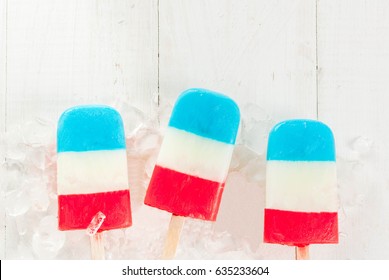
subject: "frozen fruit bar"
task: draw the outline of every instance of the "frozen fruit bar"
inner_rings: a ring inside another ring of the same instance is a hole
[[[213,221],[216,219],[233,150],[240,120],[239,108],[233,100],[221,94],[202,89],[189,89],[181,94],[174,107],[169,123],[145,198],[145,204],[170,212],[175,215]]]
[[[131,226],[131,219],[130,196],[128,182],[125,138],[122,120],[118,112],[112,108],[105,106],[80,106],[69,109],[63,113],[58,122],[57,141],[57,150],[58,154],[57,165],[57,171],[59,230],[67,230],[86,229],[96,214],[101,211],[106,217],[99,231],[122,228]]]
[[[337,211],[338,207],[336,173],[334,137],[329,127],[320,122],[312,120],[290,120],[277,124],[270,133],[268,143],[266,181],[266,198],[264,236],[264,242],[282,244],[301,247],[311,244],[326,243],[338,243],[338,218]]]

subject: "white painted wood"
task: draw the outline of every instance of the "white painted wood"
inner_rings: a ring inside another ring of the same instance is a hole
[[[6,41],[6,13],[7,1],[1,1],[0,4],[0,177],[4,177],[3,165],[2,165],[5,159],[4,150],[4,141],[3,139],[5,131],[6,125],[5,110],[6,112]],[[2,184],[2,179],[0,179],[0,258],[1,260],[5,259],[5,191]]]
[[[321,258],[342,259],[389,259],[389,221],[388,217],[389,209],[388,199],[389,195],[388,181],[389,135],[388,123],[389,81],[388,76],[389,54],[389,3],[383,0],[375,1],[333,1],[318,1],[318,35],[319,88],[319,118],[333,128],[336,141],[338,160],[338,171],[340,198],[340,244],[334,248],[330,247],[324,248],[312,247],[312,256],[320,254]]]
[[[228,94],[242,105],[251,102],[266,109],[271,116],[280,119],[288,117],[312,117],[316,116],[315,43],[315,1],[277,1],[277,3],[266,1],[203,1],[177,1],[171,0],[160,2],[160,98],[162,103],[174,100],[180,92],[189,87],[203,87],[213,89]]]
[[[55,121],[63,110],[70,106],[88,103],[102,103],[115,105],[124,100],[150,115],[154,106],[154,96],[157,91],[157,16],[156,1],[98,1],[94,0],[80,1],[75,0],[63,1],[39,0],[40,1],[16,0],[9,1],[8,32],[8,91],[7,112],[10,123],[21,123],[39,117]]]
[[[160,48],[160,95],[161,105],[172,104],[182,91],[191,87],[201,87],[225,93],[237,101],[243,114],[243,122],[249,121],[248,115],[261,113],[270,117],[273,123],[288,118],[316,118],[316,38],[315,34],[316,12],[315,1],[205,1],[194,0],[186,1],[160,1]],[[237,238],[246,238],[254,250],[263,250],[263,257],[293,258],[293,249],[282,246],[271,246],[262,244],[263,228],[264,184],[252,184],[250,188],[242,189],[242,181],[227,181],[216,226],[216,230],[226,230]],[[263,127],[263,135],[257,135],[257,141],[266,141],[265,135],[270,128]],[[264,166],[265,157],[261,156],[259,164]],[[263,167],[258,172],[266,172]],[[247,112],[254,106],[254,111]]]
[[[5,130],[5,122],[6,94],[6,39],[6,7],[7,1],[1,1],[0,4],[0,130],[2,134]]]

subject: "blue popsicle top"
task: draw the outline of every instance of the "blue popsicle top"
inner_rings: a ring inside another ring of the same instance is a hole
[[[110,107],[101,105],[92,105],[88,106],[81,106],[73,107],[65,111],[61,116],[58,123],[57,136],[57,152],[79,152],[84,151],[107,150],[125,149],[125,138],[123,124],[120,114],[114,109]]]
[[[240,114],[238,106],[233,100],[226,96],[206,89],[193,88],[185,91],[180,95],[176,102],[169,122],[169,126],[189,132],[203,137],[208,138],[229,144],[234,144],[236,139],[237,134],[240,121]]]
[[[335,150],[334,137],[329,127],[321,122],[313,120],[289,120],[280,123],[275,126],[270,133],[268,143],[267,160],[304,161],[335,161]]]

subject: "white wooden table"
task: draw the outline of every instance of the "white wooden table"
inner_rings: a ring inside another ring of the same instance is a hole
[[[239,103],[244,118],[251,118],[245,110],[253,105],[262,110],[274,123],[289,118],[310,118],[322,120],[333,129],[337,144],[340,203],[340,245],[312,246],[311,257],[319,259],[389,259],[389,152],[388,111],[389,77],[389,2],[382,0],[313,0],[290,1],[220,0],[156,0],[144,1],[122,0],[67,0],[0,0],[0,128],[2,137],[16,126],[38,118],[56,120],[64,109],[77,104],[96,103],[118,104],[125,101],[138,108],[149,117],[168,104],[172,104],[180,92],[191,87],[203,87],[226,93]],[[264,188],[262,184],[247,194],[234,190],[235,196],[226,194],[215,230],[227,230],[238,237],[247,237],[251,245],[262,249],[261,258],[289,258],[292,248],[263,244],[261,218],[263,212]],[[1,220],[0,260],[14,249],[5,243],[5,223],[11,223],[12,219],[5,219],[5,191],[3,187],[0,210]],[[5,170],[0,169],[0,176],[7,176]],[[232,209],[240,204],[241,210]]]

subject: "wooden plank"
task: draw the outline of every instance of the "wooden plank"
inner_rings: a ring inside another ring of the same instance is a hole
[[[82,1],[56,1],[44,0],[38,1],[16,0],[9,3],[8,38],[8,88],[9,96],[7,113],[9,117],[9,122],[20,123],[39,117],[52,120],[56,120],[61,112],[67,107],[79,104],[100,103],[115,105],[124,100],[150,115],[154,106],[153,96],[157,91],[157,1],[98,1],[94,0]]]
[[[387,199],[389,195],[388,181],[389,135],[388,125],[389,113],[387,104],[389,88],[388,70],[389,60],[389,3],[385,1],[334,1],[318,1],[318,50],[319,72],[318,86],[319,100],[319,118],[333,128],[337,144],[339,189],[340,193],[340,246],[316,247],[322,258],[345,259],[389,259],[389,225],[387,217],[389,210]],[[312,256],[319,253],[312,250]]]
[[[316,9],[314,1],[204,1],[180,1],[169,0],[160,2],[160,22],[159,26],[160,56],[160,99],[162,107],[173,103],[180,92],[191,87],[202,87],[225,93],[237,101],[243,114],[243,123],[242,132],[247,132],[250,119],[260,114],[259,119],[264,118],[257,123],[261,130],[256,139],[265,142],[271,124],[287,118],[316,118],[316,27]],[[293,248],[267,245],[262,244],[264,193],[264,181],[252,184],[239,181],[235,175],[227,183],[215,228],[220,231],[227,231],[237,238],[247,238],[254,251],[260,246],[261,256],[266,257],[282,256],[282,258],[294,258]],[[264,177],[264,147],[261,151],[258,174]],[[268,117],[270,121],[264,120]]]
[[[92,0],[80,1],[76,0],[62,1],[41,0],[37,1],[22,0],[8,1],[8,45],[7,75],[8,79],[7,110],[7,127],[10,131],[16,126],[24,127],[27,122],[41,119],[51,122],[54,127],[60,114],[67,108],[73,105],[102,103],[115,106],[125,118],[128,105],[137,107],[148,116],[154,113],[157,105],[155,96],[158,91],[158,20],[157,0],[147,1],[126,0],[104,1]],[[18,257],[17,246],[9,241],[7,245],[7,255]],[[7,236],[17,235],[15,227],[9,224]]]
[[[0,4],[0,178],[5,178],[4,177],[3,163],[5,159],[4,150],[5,149],[3,139],[6,127],[6,118],[5,114],[6,108],[6,19],[7,1],[1,1]],[[0,179],[0,259],[5,259],[5,191],[2,184]]]
[[[316,103],[315,60],[315,3],[302,3],[305,1],[280,1],[274,4],[267,1],[171,1],[160,2],[160,83],[161,101],[174,98],[183,90],[189,87],[206,87],[227,93],[243,104],[251,102],[267,109],[271,115],[279,119],[291,116],[316,116],[316,107],[312,104]]]

